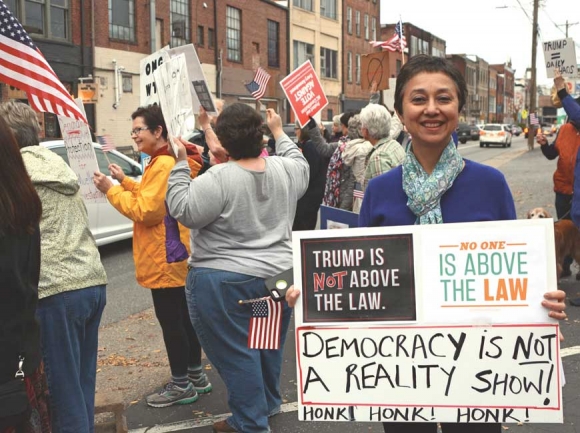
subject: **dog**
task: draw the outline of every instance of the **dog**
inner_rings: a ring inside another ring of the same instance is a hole
[[[527,214],[527,219],[528,219],[552,218],[551,217],[550,213],[543,208],[542,207],[538,207],[530,210]]]
[[[571,220],[563,219],[554,223],[554,229],[556,253],[557,272],[558,278],[562,277],[563,267],[565,257],[570,256],[578,263],[580,264],[580,231]],[[576,274],[576,279],[580,281],[580,272]]]

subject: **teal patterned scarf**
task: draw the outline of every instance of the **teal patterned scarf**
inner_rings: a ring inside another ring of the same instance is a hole
[[[408,198],[407,205],[417,217],[416,224],[443,224],[443,219],[440,204],[441,197],[451,186],[463,168],[464,163],[453,141],[451,139],[431,174],[427,174],[416,158],[412,151],[412,144],[408,151],[402,167],[403,177],[403,188]]]

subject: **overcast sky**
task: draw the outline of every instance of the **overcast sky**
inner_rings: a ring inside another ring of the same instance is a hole
[[[533,0],[503,0],[381,0],[381,24],[396,23],[401,15],[402,21],[411,23],[446,41],[446,54],[474,54],[493,64],[502,63],[511,58],[513,66],[516,70],[516,78],[523,77],[526,67],[531,66],[531,52]],[[539,21],[540,33],[537,56],[537,68],[538,84],[552,84],[552,80],[546,78],[543,49],[541,42],[565,38],[565,25],[567,18],[570,24],[580,22],[580,0],[540,0]],[[576,42],[577,63],[580,63],[580,24],[568,26],[568,35]],[[555,24],[563,26],[557,28]],[[502,6],[506,8],[497,9]]]

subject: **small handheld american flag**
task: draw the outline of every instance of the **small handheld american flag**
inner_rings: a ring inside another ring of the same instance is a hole
[[[247,89],[256,100],[261,99],[264,95],[266,91],[268,82],[271,77],[263,68],[259,67],[256,71],[253,81],[245,85]]]
[[[101,146],[103,151],[105,152],[109,152],[110,151],[115,150],[116,147],[112,139],[111,135],[102,135],[96,137],[98,142]]]
[[[80,110],[53,70],[17,19],[11,13],[2,0],[0,0],[0,81],[17,88],[27,93],[31,107],[37,111],[48,112],[78,120],[88,123],[85,117]]]
[[[269,299],[258,301],[252,303],[252,315],[250,320],[248,338],[248,348],[253,349],[280,349],[281,324],[283,303],[274,301],[270,297]]]

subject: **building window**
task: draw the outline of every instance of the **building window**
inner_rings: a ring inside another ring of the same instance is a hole
[[[108,0],[109,10],[109,36],[111,39],[115,39],[132,42],[135,42],[135,24],[134,17],[135,9],[134,0]]]
[[[348,83],[352,83],[352,52],[348,52],[347,55],[347,81]]]
[[[361,82],[361,56],[360,54],[356,54],[355,59],[356,64],[355,65],[355,74],[356,84],[360,84]]]
[[[299,8],[304,9],[309,11],[313,11],[313,0],[293,0],[293,5]]]
[[[372,40],[376,41],[377,39],[377,31],[376,20],[375,18],[371,18],[372,30],[371,29],[372,35]]]
[[[346,17],[347,23],[347,32],[348,34],[352,34],[352,9],[351,7],[347,7],[347,13]]]
[[[328,121],[332,121],[333,117],[333,110],[331,109],[327,109],[327,119]]]
[[[197,45],[201,47],[205,46],[204,45],[204,27],[202,26],[198,26],[197,29]]]
[[[29,34],[34,34],[43,36],[47,38],[66,40],[70,39],[69,4],[68,0],[8,0],[4,2],[13,15],[18,18],[25,29]],[[24,14],[19,12],[24,10]]]
[[[366,14],[364,16],[364,26],[365,40],[369,40],[370,35],[369,20],[369,16],[370,15]]]
[[[173,47],[184,45],[190,43],[191,39],[190,32],[190,19],[189,0],[171,0],[170,7],[170,24],[172,33],[170,45]]]
[[[275,21],[268,20],[268,66],[276,68],[280,66],[279,63],[279,23]]]
[[[337,0],[320,0],[321,16],[322,16],[335,20],[337,19]]]
[[[360,27],[361,23],[360,20],[361,16],[360,15],[360,11],[355,11],[355,28],[356,36],[359,37],[360,37],[361,33],[361,29]]]
[[[337,73],[337,51],[332,50],[320,47],[320,73],[322,77],[327,78],[338,78]]]
[[[132,76],[128,74],[122,74],[122,89],[123,93],[132,93],[133,91],[133,87]]]
[[[215,47],[215,36],[214,29],[212,28],[208,28],[208,48],[210,49],[214,49]]]
[[[241,44],[241,10],[227,5],[226,18],[226,35],[227,55],[227,59],[231,61],[240,62],[242,61]]]
[[[307,61],[310,61],[313,67],[315,66],[314,61],[314,45],[298,41],[294,41],[293,47],[294,53],[294,69],[298,68],[302,64]]]

